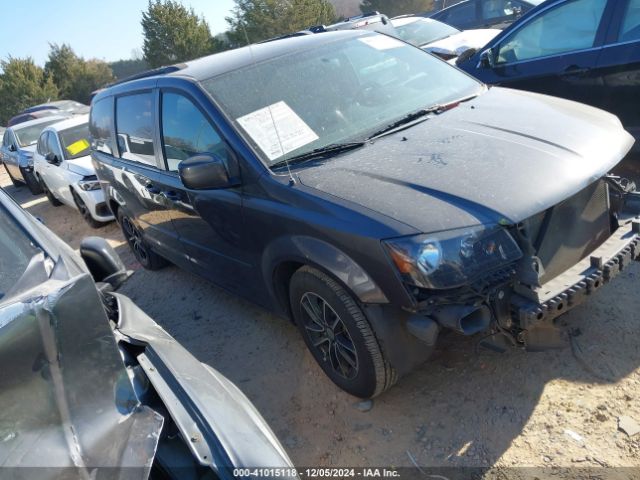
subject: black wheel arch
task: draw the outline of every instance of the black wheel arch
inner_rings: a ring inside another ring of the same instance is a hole
[[[262,272],[275,305],[283,313],[291,318],[289,303],[289,281],[294,272],[303,266],[311,266],[329,275],[341,284],[359,303],[389,303],[387,296],[369,274],[348,255],[329,243],[309,236],[280,237],[266,248],[262,257]]]

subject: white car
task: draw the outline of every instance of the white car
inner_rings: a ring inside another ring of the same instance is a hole
[[[36,177],[52,205],[57,206],[64,204],[78,210],[89,225],[96,228],[114,219],[113,215],[105,201],[105,197],[91,161],[88,121],[88,115],[80,115],[54,124],[44,129],[39,137],[34,158],[34,169]]]
[[[496,29],[477,29],[461,31],[456,28],[433,19],[414,16],[403,16],[392,19],[392,23],[397,33],[397,37],[409,43],[413,44],[450,62],[469,49],[478,49],[484,46],[502,30]]]

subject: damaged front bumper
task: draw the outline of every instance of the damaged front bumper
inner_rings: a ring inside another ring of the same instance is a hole
[[[621,226],[598,248],[588,256],[560,275],[540,286],[531,288],[523,285],[517,285],[511,298],[511,317],[523,331],[532,328],[542,323],[547,323],[583,302],[593,293],[616,276],[633,260],[640,260],[640,220],[635,219]]]

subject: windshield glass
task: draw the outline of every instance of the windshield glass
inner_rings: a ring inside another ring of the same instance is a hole
[[[35,125],[19,128],[14,128],[14,133],[17,141],[20,147],[25,147],[36,144],[41,133],[47,126],[60,122],[62,120],[58,117],[57,119]]]
[[[435,20],[423,18],[404,24],[396,25],[396,29],[398,37],[414,45],[419,46],[425,45],[461,32],[453,27]]]
[[[88,124],[81,124],[59,132],[58,134],[63,151],[65,159],[69,160],[88,155],[90,150],[89,133],[89,129]]]
[[[425,52],[391,37],[378,34],[370,34],[322,44],[228,72],[202,82],[204,87],[262,155],[263,160],[269,165],[280,162],[286,154],[298,155],[336,143],[362,140],[379,129],[421,108],[450,102],[478,94],[483,87],[478,81]]]

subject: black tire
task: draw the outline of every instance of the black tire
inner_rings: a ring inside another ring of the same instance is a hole
[[[145,269],[152,270],[158,270],[168,265],[168,261],[153,251],[145,240],[142,234],[131,219],[120,208],[117,213],[117,219],[126,240],[135,257]]]
[[[38,179],[41,185],[41,187],[51,205],[55,207],[61,206],[62,204],[53,194],[49,189],[44,180],[39,176],[38,175]]]
[[[11,181],[14,187],[20,187],[24,185],[23,183],[13,177],[10,172],[6,165],[7,164],[3,164],[5,168],[5,170]]]
[[[380,394],[392,386],[394,379],[389,365],[384,356],[377,339],[364,313],[350,294],[335,280],[319,270],[306,266],[295,272],[291,279],[289,291],[293,316],[307,346],[318,363],[327,375],[337,386],[356,397],[371,398]],[[314,301],[316,306],[325,312],[312,318],[311,313],[314,309]]]
[[[71,192],[79,212],[87,224],[94,229],[103,228],[106,224],[105,222],[101,222],[93,218],[89,209],[84,202],[81,197],[77,194],[73,188],[71,188]]]
[[[33,195],[37,195],[43,193],[42,187],[40,183],[35,176],[34,172],[28,172],[20,166],[20,170],[27,186]]]

